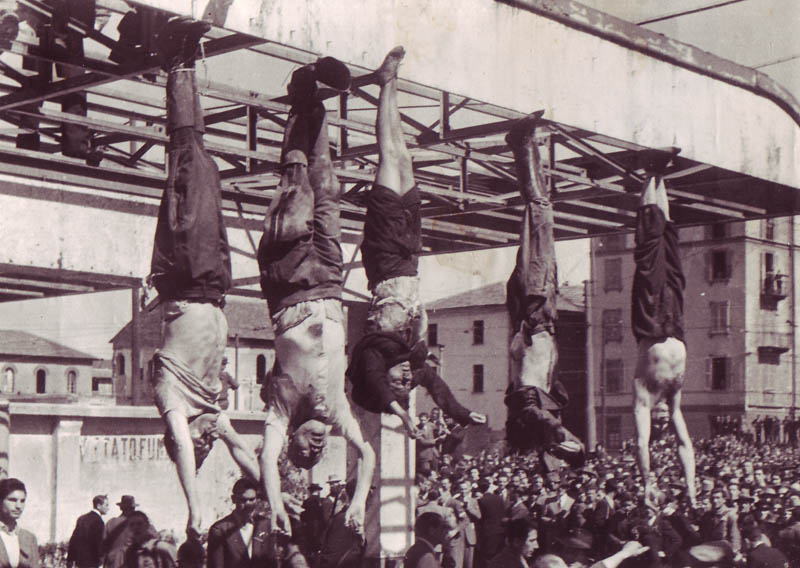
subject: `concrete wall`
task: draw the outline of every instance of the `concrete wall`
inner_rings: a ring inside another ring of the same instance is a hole
[[[134,495],[140,509],[148,514],[157,529],[173,530],[179,536],[183,534],[187,517],[187,509],[175,469],[165,453],[161,439],[165,428],[154,408],[102,408],[74,405],[46,405],[31,403],[11,403],[10,475],[22,479],[28,488],[28,502],[20,525],[33,531],[41,543],[67,540],[72,532],[76,517],[91,509],[91,498],[97,494],[107,494],[114,504],[124,494]],[[198,474],[203,496],[203,525],[207,527],[230,510],[229,494],[233,483],[240,475],[224,444],[217,443]],[[232,413],[233,423],[250,448],[257,449],[263,433],[263,415],[259,413]],[[119,514],[118,507],[112,506],[111,517]]]

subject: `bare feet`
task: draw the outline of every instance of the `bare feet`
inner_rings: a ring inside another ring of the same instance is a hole
[[[375,71],[375,75],[378,85],[382,86],[386,84],[397,77],[398,67],[405,55],[405,51],[403,46],[397,46],[389,51],[380,67]]]

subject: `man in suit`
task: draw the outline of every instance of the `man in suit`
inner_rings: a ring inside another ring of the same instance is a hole
[[[414,529],[415,533],[415,543],[407,550],[404,560],[404,568],[440,568],[441,566],[434,549],[444,541],[447,530],[447,526],[440,514],[433,512],[425,512],[417,518]]]
[[[501,552],[491,559],[489,563],[489,568],[528,568],[527,559],[530,558],[538,547],[538,533],[536,528],[530,524],[526,518],[521,518],[509,521],[506,531],[506,545]]]
[[[103,551],[102,547],[105,525],[103,517],[109,510],[109,498],[105,495],[98,495],[93,498],[93,510],[79,517],[69,542],[67,560],[67,568],[75,566],[79,568],[97,568],[103,562]]]
[[[506,513],[505,506],[502,498],[489,491],[489,483],[487,479],[481,478],[478,483],[478,490],[484,495],[477,501],[480,513],[480,518],[477,523],[477,543],[475,549],[475,568],[486,568],[488,561],[498,553],[503,546],[504,532],[502,523]]]
[[[123,495],[117,504],[121,511],[121,516],[109,520],[105,527],[104,536],[104,541],[105,559],[103,563],[104,568],[120,568],[124,563],[124,556],[125,552],[131,543],[132,535],[128,525],[130,516],[136,509],[136,504],[135,497],[131,495]]]
[[[234,504],[234,511],[211,526],[208,537],[208,568],[241,568],[278,566],[272,553],[273,548],[269,535],[270,531],[269,519],[255,515],[257,500],[257,484],[250,479],[242,478],[233,485],[232,500]]]

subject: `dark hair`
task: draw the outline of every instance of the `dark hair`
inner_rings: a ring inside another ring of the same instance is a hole
[[[429,511],[421,514],[416,520],[414,528],[415,534],[424,537],[441,528],[444,522],[444,521],[441,515],[437,513]]]
[[[109,500],[107,495],[97,495],[92,499],[93,507],[97,508],[103,503]]]
[[[483,493],[487,491],[490,487],[490,483],[487,479],[482,477],[478,480],[477,485],[478,490]]]
[[[521,539],[527,539],[528,535],[532,529],[537,528],[525,518],[512,519],[507,525],[506,530],[506,538],[508,542]]]
[[[237,480],[234,484],[232,490],[232,495],[235,497],[243,495],[246,491],[251,490],[258,492],[259,487],[256,482],[249,478],[244,477]]]
[[[27,491],[25,486],[23,482],[16,478],[7,478],[0,481],[0,500],[4,500],[8,495],[15,491],[19,490],[23,492],[27,495]]]
[[[300,468],[303,469],[309,470],[321,460],[323,452],[310,452],[309,455],[303,455],[297,443],[294,434],[289,439],[287,449],[287,456],[291,463]]]

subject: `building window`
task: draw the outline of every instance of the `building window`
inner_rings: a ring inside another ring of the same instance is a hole
[[[715,250],[717,251],[712,251],[710,259],[710,277],[711,281],[721,281],[728,280],[731,276],[731,271],[730,256],[727,250]]]
[[[119,376],[125,376],[125,358],[123,354],[119,353],[116,358],[116,374]]]
[[[438,335],[438,325],[434,323],[429,323],[427,333],[427,340],[428,346],[439,346]]]
[[[603,338],[605,343],[622,341],[622,309],[607,309],[603,311]]]
[[[0,378],[0,392],[5,393],[13,393],[15,384],[15,376],[16,372],[13,367],[8,366],[4,368],[2,375]]]
[[[257,383],[263,383],[266,376],[267,371],[266,366],[266,358],[264,354],[259,354],[256,359],[256,379]]]
[[[484,342],[484,320],[474,320],[472,329],[473,337],[473,345],[482,345]]]
[[[484,393],[484,367],[482,364],[473,365],[473,393]]]
[[[74,370],[69,370],[67,373],[67,392],[71,394],[77,394],[77,372]]]
[[[605,383],[606,393],[612,394],[622,392],[623,388],[624,370],[622,359],[609,359],[605,361]]]
[[[727,390],[730,386],[731,381],[730,358],[726,357],[712,357],[707,362],[707,380],[710,384],[711,390],[720,391]]]
[[[606,430],[607,434],[606,437],[607,447],[610,449],[620,449],[622,445],[621,416],[608,416],[606,419]]]
[[[710,302],[710,312],[711,316],[710,329],[710,334],[727,334],[729,330],[729,302],[724,301],[722,302]]]
[[[604,291],[622,291],[622,258],[612,258],[604,260]]]
[[[96,394],[101,395],[109,396],[113,394],[113,385],[111,377],[92,377],[92,392]]]
[[[47,374],[45,369],[40,368],[36,372],[36,394],[42,394],[46,392],[46,378]]]
[[[765,240],[774,240],[775,224],[774,219],[764,219],[763,221],[764,235]]]
[[[603,251],[617,251],[625,248],[626,236],[624,233],[616,233],[614,234],[605,235],[599,238],[599,248]]]

